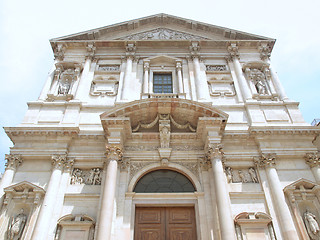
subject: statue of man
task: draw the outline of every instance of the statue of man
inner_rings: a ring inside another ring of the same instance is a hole
[[[305,221],[309,230],[315,235],[317,235],[320,230],[319,225],[316,219],[316,216],[307,210],[304,214]]]
[[[21,239],[22,234],[24,229],[27,218],[26,214],[24,214],[24,210],[23,207],[20,211],[19,215],[18,213],[14,218],[13,217],[11,223],[9,226],[8,232],[8,236],[9,240],[17,240]]]
[[[253,167],[249,168],[249,173],[253,182],[254,183],[258,183],[258,179],[256,175],[255,171]]]

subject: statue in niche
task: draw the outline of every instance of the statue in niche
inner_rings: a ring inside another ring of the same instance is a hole
[[[255,171],[253,167],[249,168],[248,172],[249,172],[251,179],[253,183],[258,183],[259,182]]]
[[[225,170],[228,184],[229,183],[231,183],[233,178],[233,171],[231,167],[226,167]]]
[[[71,177],[71,183],[72,185],[77,184],[83,184],[84,182],[82,175],[82,171],[79,169],[74,169],[73,173]]]
[[[71,86],[70,82],[68,78],[64,78],[59,81],[58,95],[67,95],[69,93],[70,87]]]
[[[304,214],[304,218],[307,229],[309,235],[312,239],[316,239],[315,237],[317,236],[320,230],[319,225],[316,219],[316,216],[307,210]]]
[[[247,181],[247,180],[244,173],[243,174],[242,170],[238,170],[238,173],[242,183],[246,183]]]
[[[26,223],[27,217],[25,213],[24,215],[24,210],[22,207],[19,214],[18,214],[13,218],[12,219],[8,229],[8,239],[11,240],[17,240],[21,239],[22,234]]]
[[[257,79],[256,83],[255,85],[258,93],[263,95],[267,94],[267,90],[266,85],[261,79]]]
[[[91,169],[88,179],[88,184],[93,185],[100,185],[101,183],[101,170],[98,168],[94,168],[92,169]]]

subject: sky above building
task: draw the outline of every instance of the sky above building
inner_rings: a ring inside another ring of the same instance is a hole
[[[0,97],[0,126],[15,126],[21,122],[27,109],[27,102],[37,100],[53,62],[53,55],[49,39],[138,18],[160,13],[165,13],[185,18],[255,34],[277,39],[271,57],[271,62],[290,99],[300,102],[300,108],[305,119],[310,124],[314,118],[320,118],[319,90],[320,86],[320,51],[319,44],[320,34],[319,30],[320,18],[319,12],[320,0],[307,0],[303,1],[291,0],[271,0],[267,1],[247,0],[212,0],[184,1],[176,0],[148,1],[144,0],[102,1],[95,0],[87,1],[81,0],[55,1],[33,0],[26,1],[10,0],[1,0],[0,5],[0,35],[1,39],[0,50]],[[0,134],[0,173],[4,170],[4,158],[12,144],[2,128]]]

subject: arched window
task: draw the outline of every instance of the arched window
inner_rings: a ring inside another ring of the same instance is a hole
[[[182,174],[172,170],[162,169],[163,170],[158,170],[150,172],[141,178],[136,185],[133,192],[140,193],[157,193],[190,192],[196,192],[195,188],[191,182],[187,177]]]

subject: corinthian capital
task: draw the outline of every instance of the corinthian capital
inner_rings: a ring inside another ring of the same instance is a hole
[[[7,169],[16,170],[19,165],[21,165],[22,161],[21,155],[13,154],[7,154],[6,153],[5,158],[7,161],[5,165],[6,167],[6,171]]]
[[[127,43],[126,48],[126,56],[129,57],[133,58],[135,55],[136,49],[136,45],[133,43]]]
[[[212,160],[218,158],[222,160],[223,160],[224,156],[224,151],[223,153],[222,145],[220,144],[209,144],[207,150],[207,157]]]
[[[270,46],[266,43],[261,43],[259,47],[258,46],[259,53],[260,51],[260,56],[261,60],[268,60],[270,58],[271,54],[271,50]]]
[[[58,169],[62,170],[64,166],[67,161],[67,154],[55,154],[57,155],[52,155],[52,165],[53,169]]]
[[[107,145],[106,148],[106,155],[108,160],[114,160],[121,161],[122,159],[122,154],[123,156],[122,149],[120,146],[112,145]]]
[[[320,166],[320,158],[318,153],[306,153],[305,158],[306,163],[312,168],[318,166]]]
[[[236,43],[231,43],[228,47],[227,49],[229,53],[229,59],[237,58],[239,57],[239,53],[238,51],[239,49]]]
[[[255,158],[254,159],[255,164],[260,167],[274,167],[276,163],[275,162],[276,158],[276,154],[275,153],[271,153],[269,154],[263,154],[259,157]]]

